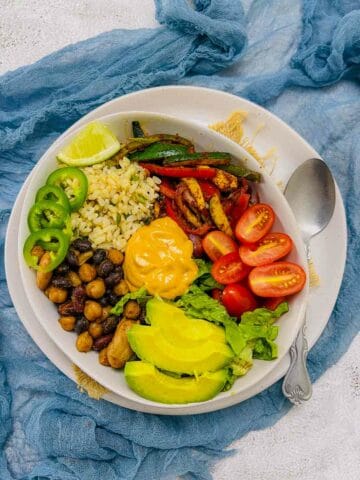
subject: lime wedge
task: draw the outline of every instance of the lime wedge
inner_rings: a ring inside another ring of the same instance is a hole
[[[121,147],[120,143],[107,126],[98,121],[95,121],[90,123],[79,132],[68,145],[57,154],[57,159],[61,162],[69,166],[82,167],[88,166],[105,161],[117,153]]]

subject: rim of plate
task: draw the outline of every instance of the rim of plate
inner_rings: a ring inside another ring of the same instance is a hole
[[[97,118],[104,121],[109,118],[117,118],[125,120],[128,116],[139,115],[151,118],[158,117],[184,126],[191,129],[200,128],[212,137],[225,144],[229,145],[230,149],[238,151],[236,156],[246,158],[250,163],[250,167],[259,169],[257,162],[240,146],[216,132],[211,132],[203,125],[199,126],[198,122],[185,120],[171,115],[161,114],[155,112],[131,111],[127,112],[119,112]],[[267,185],[271,185],[286,212],[287,217],[286,222],[290,221],[291,232],[303,267],[308,275],[307,264],[304,249],[299,246],[303,245],[296,221],[290,208],[285,199],[271,178],[266,173],[262,171],[264,177]],[[297,313],[296,329],[288,346],[274,362],[272,362],[272,368],[265,374],[267,375],[277,366],[288,351],[301,325],[308,298],[308,281],[307,281],[301,306]],[[73,136],[81,127],[75,130],[71,127],[54,142],[44,154],[32,171],[35,175],[49,159],[58,146],[69,137]],[[170,414],[177,409],[186,410],[198,405],[203,405],[212,403],[214,399],[196,404],[176,405],[166,405],[151,401],[149,405],[156,406],[161,410],[165,410]],[[22,256],[21,233],[21,229],[24,228],[24,217],[27,213],[23,205],[20,223],[19,245],[18,245],[20,269],[23,280],[24,277],[22,272],[25,266]],[[94,375],[90,368],[81,364],[82,369],[93,378],[113,392],[113,385],[109,385],[100,378]],[[69,354],[63,350],[63,345],[56,339],[52,339],[63,352],[73,361],[74,360]],[[27,204],[32,190],[29,188],[25,195],[24,204]],[[36,311],[36,306],[30,297],[29,301],[35,313]],[[237,392],[232,395],[232,403],[236,403],[236,395],[241,392]],[[219,405],[217,408],[223,408],[229,405],[227,402],[224,406]],[[144,404],[143,399],[139,397],[140,403]],[[246,389],[251,388],[252,385],[248,385]],[[262,380],[263,376],[260,380],[256,381],[255,384]],[[118,391],[116,395],[122,396]],[[26,286],[24,282],[25,292]]]

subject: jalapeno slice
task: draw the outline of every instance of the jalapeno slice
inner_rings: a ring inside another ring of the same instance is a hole
[[[49,185],[54,185],[63,189],[68,197],[71,211],[76,211],[80,209],[86,199],[88,188],[88,181],[86,176],[79,168],[73,167],[64,167],[56,170],[49,175],[46,184]],[[67,192],[68,189],[70,193]]]
[[[32,233],[41,230],[45,228],[54,228],[63,229],[66,225],[69,218],[69,214],[67,210],[59,204],[52,201],[47,201],[43,200],[35,203],[31,208],[28,215],[28,224],[29,228]]]
[[[60,230],[52,228],[47,228],[31,233],[26,240],[24,245],[23,252],[24,258],[28,266],[41,272],[49,272],[55,269],[65,258],[69,247],[70,241],[69,236]],[[35,245],[40,245],[40,241],[42,247],[50,252],[51,261],[46,267],[38,265],[38,257],[31,254],[32,250]]]
[[[69,213],[70,209],[70,204],[68,198],[63,189],[55,185],[45,185],[39,189],[36,195],[35,202],[46,201],[52,201],[64,207]]]

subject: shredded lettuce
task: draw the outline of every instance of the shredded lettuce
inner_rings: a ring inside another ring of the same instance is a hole
[[[194,259],[198,267],[198,273],[197,277],[194,282],[202,291],[206,291],[211,290],[215,288],[223,288],[223,285],[220,284],[212,277],[211,272],[212,262],[201,259]]]
[[[148,294],[145,287],[141,287],[140,289],[133,292],[131,292],[123,296],[116,304],[113,308],[112,307],[111,313],[117,315],[121,315],[124,309],[126,303],[130,300],[136,300],[140,303],[144,303],[147,300],[151,298]]]

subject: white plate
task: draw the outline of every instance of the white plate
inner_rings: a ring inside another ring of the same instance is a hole
[[[248,123],[256,128],[259,122],[265,122],[266,127],[257,139],[256,146],[265,151],[268,147],[278,146],[279,158],[274,178],[286,180],[293,169],[304,160],[318,154],[293,131],[273,115],[259,107],[242,99],[220,92],[206,89],[190,87],[162,87],[132,94],[115,100],[99,108],[73,126],[74,129],[93,118],[116,111],[124,111],[132,109],[152,110],[156,104],[157,110],[167,113],[175,113],[179,117],[195,119],[207,124],[225,118],[235,109],[246,109],[251,115]],[[310,296],[308,331],[309,342],[312,346],[325,326],[334,304],[341,281],[345,260],[346,240],[345,216],[341,198],[337,189],[337,202],[334,217],[326,230],[313,242],[313,253],[316,260],[316,266],[324,283]],[[19,275],[18,265],[14,264],[14,260],[17,256],[16,241],[19,216],[26,184],[15,205],[10,219],[6,242],[6,267],[10,292],[15,306],[24,324],[35,341],[49,358],[67,375],[74,379],[70,361],[58,350],[39,324],[24,296],[24,292],[16,286],[15,280]],[[214,410],[236,403],[252,396],[272,384],[285,373],[288,365],[287,355],[274,370],[259,383],[235,396],[230,396],[219,404],[215,401],[191,406],[191,410],[181,407],[175,407],[170,414],[199,413]],[[115,403],[140,410],[144,409],[110,393],[106,398]],[[146,407],[147,412],[163,413],[161,406]],[[283,161],[284,158],[292,158],[291,165]],[[333,258],[332,266],[328,265],[326,258]],[[207,110],[211,104],[211,115]]]

